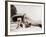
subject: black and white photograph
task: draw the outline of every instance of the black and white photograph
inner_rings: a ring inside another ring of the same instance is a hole
[[[31,34],[44,33],[44,3],[37,3],[33,2],[35,3],[31,2],[30,3],[28,2],[7,2],[7,14],[8,18],[7,16],[8,24],[7,23],[8,30],[7,28],[8,32],[8,35],[13,35],[26,34]]]

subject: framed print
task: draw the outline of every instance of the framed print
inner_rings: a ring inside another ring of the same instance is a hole
[[[44,34],[45,32],[45,3],[36,2],[32,2],[20,1],[6,1],[5,4],[5,35],[8,36],[12,36],[25,35],[31,35]]]

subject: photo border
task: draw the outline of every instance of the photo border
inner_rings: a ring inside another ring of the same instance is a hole
[[[20,36],[31,35],[38,35],[45,34],[45,3],[41,2],[33,2],[21,1],[5,1],[5,36]],[[8,2],[15,2],[26,3],[30,3],[39,4],[43,4],[44,6],[44,33],[39,33],[29,34],[25,34],[13,35],[8,35],[8,9],[7,5],[8,7]]]

